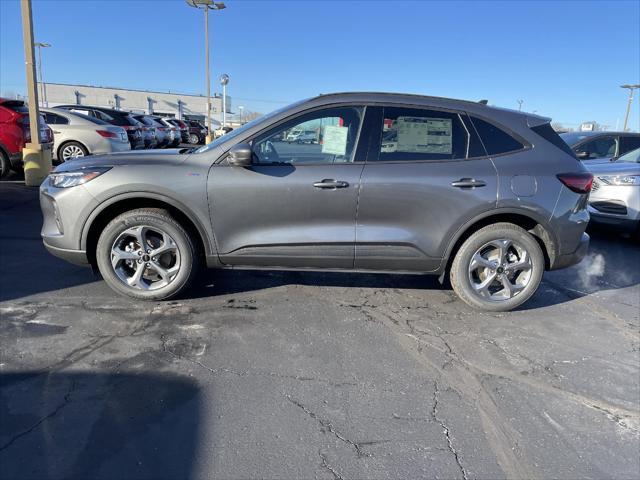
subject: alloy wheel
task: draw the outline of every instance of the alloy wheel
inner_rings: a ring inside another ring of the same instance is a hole
[[[512,240],[503,238],[490,241],[478,249],[471,258],[468,269],[469,280],[474,293],[482,299],[496,302],[508,300],[521,293],[527,286],[531,280],[533,267],[530,254],[522,245]]]
[[[181,265],[181,256],[177,244],[171,236],[157,227],[143,226],[136,226],[125,230],[116,238],[111,248],[111,263],[113,270],[117,276],[125,285],[138,290],[155,290],[169,285],[179,273]]]
[[[75,145],[68,145],[63,148],[62,157],[64,161],[75,158],[84,156],[84,152],[79,146]]]

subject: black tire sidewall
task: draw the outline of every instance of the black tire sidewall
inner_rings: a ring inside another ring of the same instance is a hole
[[[534,237],[523,229],[514,225],[494,225],[482,229],[472,235],[462,244],[455,257],[450,276],[452,285],[455,291],[463,301],[473,307],[489,311],[509,311],[525,303],[536,291],[541,281],[545,267],[544,256],[540,247]],[[477,250],[487,243],[500,238],[506,238],[521,244],[530,255],[533,267],[530,280],[524,290],[514,297],[508,300],[493,302],[479,298],[471,285],[468,274],[468,267],[472,257]]]
[[[107,225],[100,236],[96,251],[96,259],[100,273],[107,284],[118,293],[133,298],[145,300],[162,300],[174,297],[187,287],[193,276],[195,269],[196,252],[193,243],[184,229],[167,214],[141,210],[128,212],[119,216]],[[111,265],[111,247],[116,239],[124,230],[140,225],[145,225],[163,230],[173,238],[177,245],[180,253],[181,263],[180,271],[170,284],[157,290],[145,291],[128,287],[118,278]]]
[[[0,178],[3,178],[10,174],[11,168],[11,164],[4,152],[0,151]]]

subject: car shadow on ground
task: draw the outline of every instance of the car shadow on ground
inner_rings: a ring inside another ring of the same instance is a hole
[[[157,479],[166,478],[191,478],[199,439],[202,401],[199,387],[191,378],[177,375],[21,372],[0,374],[0,477],[5,478],[36,478],[40,479],[69,478]],[[208,432],[213,426],[207,425]]]

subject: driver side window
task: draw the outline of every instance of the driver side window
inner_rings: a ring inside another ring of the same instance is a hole
[[[252,148],[254,156],[254,162],[260,164],[286,164],[299,165],[321,163],[342,163],[353,162],[357,138],[362,120],[363,112],[362,107],[336,107],[320,110],[299,116],[278,126],[254,139]]]

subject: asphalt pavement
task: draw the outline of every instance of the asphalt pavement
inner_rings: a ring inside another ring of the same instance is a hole
[[[138,303],[116,295],[89,269],[70,265],[47,254],[38,238],[41,221],[36,190],[11,182],[0,182],[0,477],[45,479],[210,478],[408,478],[528,478],[639,478],[640,470],[640,246],[617,234],[594,232],[589,257],[571,269],[546,273],[538,293],[522,309],[509,313],[478,313],[459,301],[451,290],[429,277],[392,275],[209,271],[186,297],[172,302]]]

